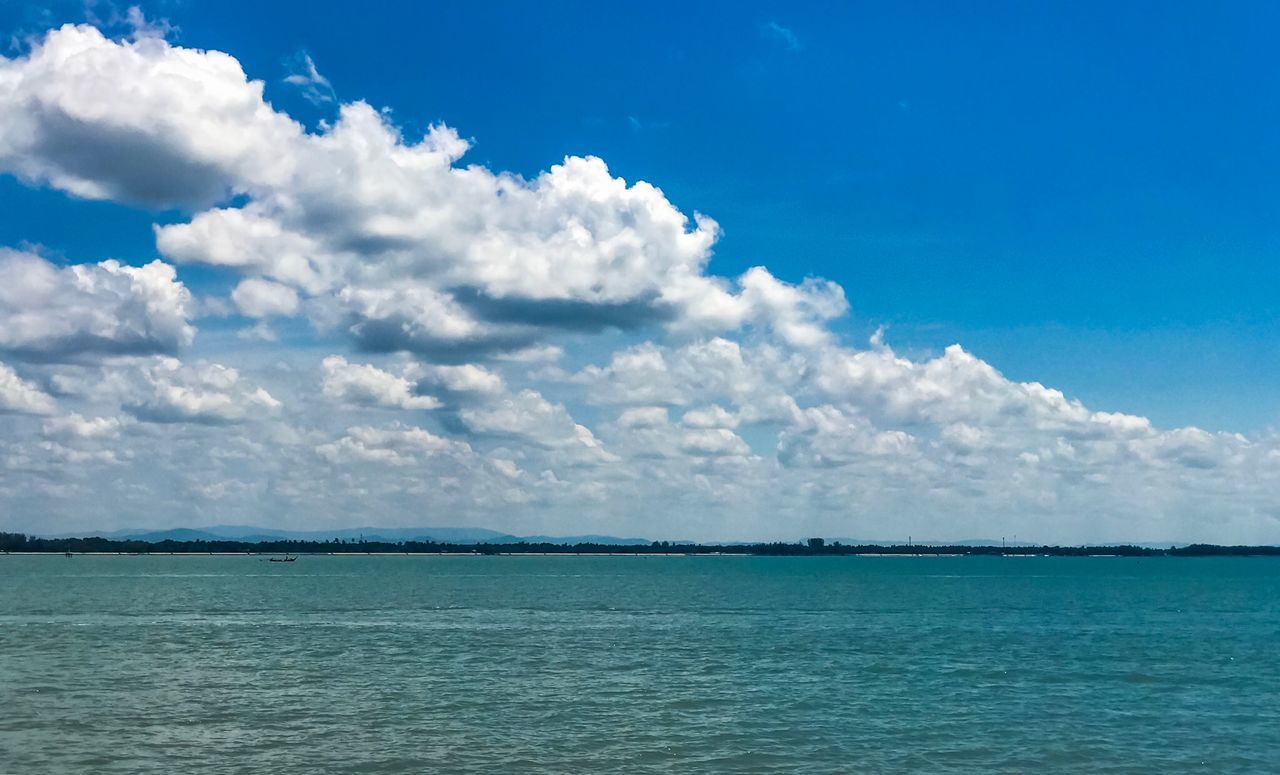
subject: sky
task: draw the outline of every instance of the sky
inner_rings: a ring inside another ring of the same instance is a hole
[[[521,534],[599,533],[699,540],[790,539],[811,535],[869,539],[1280,542],[1280,371],[1277,249],[1280,245],[1280,71],[1267,35],[1280,13],[1269,4],[987,4],[980,13],[943,3],[778,4],[380,3],[374,12],[334,3],[0,3],[0,529],[41,533],[242,523],[296,529],[358,526],[479,526]]]

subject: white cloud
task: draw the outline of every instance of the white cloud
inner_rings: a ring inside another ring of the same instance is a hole
[[[719,428],[732,429],[737,427],[739,423],[738,418],[720,406],[714,404],[702,409],[690,410],[681,417],[681,424],[689,428],[708,429],[715,429]]]
[[[214,363],[184,364],[173,358],[157,358],[139,370],[140,383],[137,399],[126,400],[125,407],[136,419],[153,423],[201,423],[216,424],[240,422],[279,409],[281,404],[263,388],[253,386],[242,380],[237,369]]]
[[[301,51],[295,58],[293,65],[294,71],[284,78],[285,83],[298,87],[305,98],[314,105],[321,105],[336,102],[336,94],[329,80],[319,72],[310,54]]]
[[[689,431],[685,432],[681,441],[680,447],[683,451],[696,456],[745,456],[749,454],[750,450],[746,442],[732,431],[726,428],[709,428]]]
[[[477,364],[462,364],[460,365],[443,365],[423,366],[416,370],[422,384],[430,385],[452,393],[465,394],[499,394],[505,389],[505,383],[499,375]]]
[[[73,412],[67,415],[52,418],[44,423],[43,432],[46,437],[61,439],[94,439],[113,438],[119,436],[121,421],[114,417],[102,417],[86,418],[78,413]]]
[[[424,429],[395,423],[387,427],[355,426],[348,429],[346,435],[334,441],[320,445],[315,449],[322,458],[334,464],[369,463],[396,466],[407,466],[419,463],[425,458],[440,455],[457,456],[470,454],[470,447],[464,442],[453,441],[432,434]]]
[[[35,254],[0,249],[0,351],[9,351],[15,358],[56,359],[97,355],[170,352],[190,343],[196,331],[187,321],[193,302],[189,291],[177,278],[173,267],[158,260],[141,267],[126,266],[114,260],[60,267]]]
[[[538,443],[557,442],[573,438],[576,425],[563,406],[549,402],[535,390],[523,390],[518,393],[498,399],[488,404],[466,408],[461,411],[461,418],[473,432],[523,437]]]
[[[540,345],[495,355],[496,360],[524,363],[553,363],[564,356],[564,351],[562,347],[554,345]]]
[[[324,375],[322,389],[325,396],[333,400],[354,405],[414,410],[438,408],[441,404],[439,400],[429,395],[415,395],[413,383],[408,379],[366,364],[351,364],[344,358],[336,355],[325,358],[322,364]]]
[[[965,453],[980,451],[988,448],[994,443],[991,432],[983,428],[960,422],[949,424],[943,427],[939,434],[942,441],[958,452]]]
[[[619,404],[665,404],[678,405],[688,402],[688,389],[680,384],[669,368],[664,350],[651,341],[613,354],[607,366],[588,366],[571,379],[588,386],[590,399],[598,403]]]
[[[249,278],[240,282],[232,292],[231,298],[241,313],[249,317],[262,318],[273,316],[290,316],[296,313],[299,307],[299,298],[296,291],[288,286],[258,278]]]
[[[490,464],[504,476],[513,480],[518,479],[523,473],[513,460],[498,458],[490,461]]]
[[[915,441],[911,435],[899,430],[878,431],[864,418],[848,414],[832,406],[826,405],[804,409],[801,422],[783,431],[779,438],[779,459],[788,466],[824,468],[848,465],[874,458],[889,458],[900,459],[916,456]]]
[[[614,462],[618,458],[607,451],[591,430],[573,420],[564,406],[550,402],[535,390],[525,389],[515,394],[491,400],[487,403],[463,408],[459,415],[464,424],[475,433],[517,438],[542,448],[568,451],[575,454],[575,459],[582,462]]]
[[[618,416],[617,423],[620,427],[630,429],[644,429],[664,427],[668,424],[668,410],[664,407],[637,407],[627,409]]]
[[[819,322],[844,309],[840,288],[817,280],[790,287],[759,267],[732,283],[703,273],[720,229],[705,216],[686,216],[651,184],[616,179],[598,157],[571,157],[529,180],[477,166],[454,166],[469,146],[453,129],[438,125],[417,141],[406,140],[382,113],[361,102],[342,104],[337,120],[313,135],[263,101],[261,82],[247,80],[237,61],[225,54],[180,48],[155,37],[118,43],[85,26],[53,30],[25,56],[0,62],[0,168],[83,196],[158,204],[202,204],[246,193],[244,206],[199,212],[190,222],[157,227],[157,247],[171,260],[233,267],[333,301],[350,316],[346,326],[364,346],[382,350],[495,352],[527,349],[552,331],[659,326],[724,330],[755,323],[796,344],[824,338]],[[324,79],[308,64],[296,78],[315,86]],[[272,306],[281,315],[293,305]]]
[[[762,34],[776,42],[789,51],[794,52],[800,51],[803,47],[799,38],[794,31],[774,21],[770,20],[761,26]]]
[[[275,330],[264,320],[260,320],[253,325],[239,330],[236,333],[237,338],[248,341],[276,342],[279,341],[279,337]]]
[[[798,286],[781,282],[762,267],[755,267],[744,274],[739,281],[742,288],[742,301],[749,311],[747,319],[763,321],[783,342],[796,347],[809,347],[830,343],[833,337],[825,326],[826,322],[847,313],[848,305],[841,287],[828,281],[809,279]]]
[[[93,27],[68,25],[50,32],[25,55],[0,62],[0,167],[34,183],[44,183],[88,199],[121,199],[151,206],[191,205],[214,202],[229,193],[284,180],[295,164],[293,151],[302,129],[287,117],[272,110],[262,99],[262,82],[247,80],[237,60],[223,53],[173,47],[160,38],[147,35],[131,41],[110,41]]]
[[[332,276],[329,265],[318,262],[319,247],[303,235],[288,233],[275,221],[256,216],[241,209],[206,210],[190,222],[156,229],[157,246],[165,256],[179,263],[204,263],[249,272],[263,271],[278,280],[313,294],[322,293],[339,285],[338,278]]]
[[[138,6],[130,6],[125,11],[124,20],[132,30],[132,38],[136,40],[147,38],[155,38],[163,39],[180,30],[164,18],[148,19],[142,9]],[[86,15],[92,15],[91,3],[86,3]],[[113,8],[113,14],[117,13]]]
[[[799,411],[789,391],[798,389],[807,372],[805,357],[771,346],[747,347],[721,336],[707,340],[696,340],[677,347],[663,347],[651,342],[616,352],[607,366],[589,366],[569,378],[570,382],[584,386],[588,402],[603,404],[684,406],[698,402],[728,402],[738,409],[738,422],[791,421]]]
[[[815,386],[831,399],[859,403],[896,421],[908,423],[920,422],[1029,423],[1059,427],[1076,426],[1089,420],[1090,412],[1077,401],[1068,400],[1060,391],[1048,389],[1037,383],[1015,383],[1006,379],[989,364],[953,345],[937,358],[921,362],[914,362],[900,357],[886,347],[865,351],[829,349],[817,365]]]
[[[53,398],[33,384],[23,379],[10,367],[0,362],[0,412],[12,412],[41,415],[51,414],[56,410],[56,403]]]

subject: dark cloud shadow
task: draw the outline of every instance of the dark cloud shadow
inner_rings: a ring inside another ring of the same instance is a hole
[[[62,112],[45,108],[39,110],[36,120],[40,128],[34,150],[35,156],[66,174],[99,183],[112,198],[154,209],[207,206],[226,198],[230,186],[224,171],[214,165],[193,160],[189,154],[158,137],[146,135],[132,129],[120,129],[81,121]]]
[[[244,421],[240,418],[232,418],[209,415],[192,415],[183,413],[172,407],[147,404],[125,404],[121,408],[139,421],[160,424],[193,424],[213,427],[235,425]]]
[[[0,354],[4,359],[30,363],[59,363],[92,364],[103,358],[112,357],[164,355],[177,356],[180,348],[176,342],[163,342],[152,339],[117,340],[85,333],[77,334],[42,341],[39,347],[28,347],[0,348]]]
[[[490,322],[532,326],[595,333],[610,328],[630,330],[670,321],[675,315],[675,310],[661,303],[652,295],[624,302],[608,302],[604,303],[565,299],[536,299],[525,297],[493,297],[472,286],[451,289],[451,295],[477,317]]]
[[[415,327],[414,323],[406,318],[398,316],[374,320],[361,320],[352,324],[348,329],[358,350],[369,353],[408,352],[439,363],[452,364],[473,362],[504,353],[526,349],[538,341],[538,333],[532,330],[501,333],[489,336],[460,339],[442,339],[434,337]]]

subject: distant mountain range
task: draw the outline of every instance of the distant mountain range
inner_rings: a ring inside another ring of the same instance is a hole
[[[227,525],[196,528],[179,528],[164,530],[126,529],[111,531],[90,531],[47,536],[53,538],[101,537],[116,540],[136,540],[152,543],[168,540],[179,541],[210,541],[227,540],[254,543],[283,540],[328,541],[336,539],[390,542],[415,541],[462,544],[545,543],[567,544],[588,543],[616,545],[648,544],[650,539],[597,535],[553,536],[517,536],[483,528],[459,527],[427,527],[405,528],[367,527],[314,531],[292,531],[252,526]]]

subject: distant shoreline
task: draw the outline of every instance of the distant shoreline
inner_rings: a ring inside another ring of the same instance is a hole
[[[460,557],[483,556],[676,556],[786,556],[809,557],[854,556],[877,557],[949,557],[972,556],[1031,557],[1141,557],[1280,556],[1280,546],[1228,546],[1196,544],[1166,548],[1127,545],[1039,546],[872,544],[850,545],[813,538],[801,543],[703,544],[656,542],[641,544],[557,543],[455,543],[420,541],[316,541],[284,540],[253,542],[227,540],[165,541],[153,542],[95,537],[50,539],[0,532],[0,552],[13,555],[166,556],[243,556],[267,558],[283,555],[298,556],[441,556]]]
[[[1271,551],[1272,547],[1261,547],[1264,551],[1229,551],[1195,554],[1160,552],[1148,555],[1105,553],[1057,553],[1049,552],[1027,553],[928,553],[858,552],[819,554],[688,552],[572,552],[406,552],[384,551],[358,552],[231,552],[171,551],[132,552],[91,551],[81,552],[45,551],[0,551],[0,556],[61,558],[69,554],[74,557],[206,557],[271,559],[287,555],[295,557],[330,557],[425,558],[542,557],[703,558],[798,557],[806,558],[825,557],[841,557],[882,559],[893,558],[911,559],[977,557],[1032,558],[1062,557],[1069,558],[1127,558],[1170,557],[1174,558],[1245,557],[1255,558],[1280,557],[1280,552]]]

